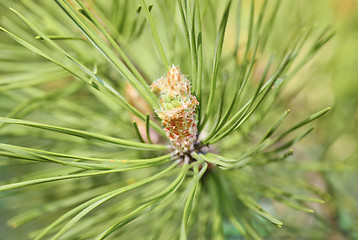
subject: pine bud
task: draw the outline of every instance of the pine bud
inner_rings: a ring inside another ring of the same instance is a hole
[[[195,111],[197,105],[199,104],[195,96],[191,94],[191,88],[189,80],[185,76],[180,73],[180,69],[173,65],[169,70],[165,77],[163,77],[155,81],[151,86],[152,91],[160,92],[161,108],[156,110],[156,112],[161,120],[167,136],[178,153],[184,153],[192,150],[193,149],[197,134],[197,123]]]

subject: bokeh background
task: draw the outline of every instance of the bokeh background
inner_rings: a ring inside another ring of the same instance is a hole
[[[282,221],[290,227],[292,232],[296,231],[295,227],[307,228],[307,235],[303,236],[297,235],[291,239],[317,239],[313,231],[321,231],[320,238],[324,232],[325,239],[339,240],[344,239],[358,239],[358,169],[358,27],[358,0],[284,0],[283,1],[275,27],[275,40],[270,45],[273,49],[280,46],[280,41],[287,40],[288,31],[301,28],[303,26],[331,26],[337,34],[320,51],[294,78],[280,97],[283,107],[289,106],[292,112],[289,119],[294,120],[296,116],[303,116],[307,112],[311,113],[327,106],[332,106],[331,112],[318,121],[313,132],[295,147],[301,161],[300,165],[306,172],[304,181],[318,187],[326,193],[325,204],[315,204],[311,206],[316,211],[313,215],[291,210],[282,206],[276,206]],[[0,240],[21,239],[22,232],[26,232],[26,226],[13,231],[5,222],[13,214],[0,205]],[[7,49],[0,49],[0,65],[0,71],[5,70]],[[228,28],[224,51],[229,51],[231,48],[229,24]],[[278,230],[272,239],[286,239]],[[9,172],[5,172],[0,164],[0,176],[11,175]],[[0,16],[9,10],[1,5]],[[0,33],[0,42],[5,38],[5,34]],[[262,1],[257,0],[255,4],[259,7]],[[0,101],[0,105],[6,104]],[[5,204],[4,200],[0,203]]]
[[[292,83],[292,92],[286,93],[293,110],[302,112],[317,107],[332,106],[332,111],[326,116],[319,120],[315,130],[312,135],[299,144],[302,155],[302,160],[307,162],[306,166],[308,171],[306,179],[313,185],[318,186],[327,193],[326,204],[315,206],[316,213],[324,218],[314,217],[320,221],[329,221],[331,227],[321,231],[326,231],[326,239],[358,239],[358,188],[356,184],[358,180],[358,173],[357,169],[358,163],[358,69],[357,65],[358,59],[357,55],[358,49],[358,1],[352,0],[316,0],[314,1],[298,1],[295,5],[286,0],[281,12],[279,24],[288,25],[293,29],[301,24],[331,25],[336,32],[335,36],[303,70],[299,72]],[[298,215],[288,216],[294,223],[301,220],[300,224],[311,224],[310,220],[304,220]],[[289,97],[302,82],[308,80],[302,90],[293,98]],[[305,239],[316,239],[309,236]],[[286,36],[283,31],[282,36]]]

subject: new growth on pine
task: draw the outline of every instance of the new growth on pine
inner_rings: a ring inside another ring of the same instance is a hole
[[[178,154],[182,154],[192,150],[197,136],[197,123],[195,111],[197,106],[199,104],[195,96],[191,94],[191,86],[189,80],[181,73],[179,68],[173,65],[165,76],[155,81],[151,86],[152,91],[156,91],[160,93],[161,108],[156,110],[156,112],[162,121],[162,123],[165,127],[164,129],[168,138]]]

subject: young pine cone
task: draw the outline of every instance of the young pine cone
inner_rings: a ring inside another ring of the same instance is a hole
[[[197,105],[199,104],[195,96],[191,94],[191,88],[190,83],[186,77],[180,73],[180,69],[173,65],[169,70],[165,77],[163,77],[155,81],[151,86],[152,91],[160,92],[161,108],[156,110],[156,112],[164,125],[166,134],[169,139],[178,153],[184,153],[192,150],[197,134],[197,123],[195,111]]]

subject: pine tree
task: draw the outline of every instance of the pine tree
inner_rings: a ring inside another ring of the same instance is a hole
[[[282,1],[239,1],[158,0],[149,5],[146,0],[131,1],[101,0],[97,1],[67,0],[14,2],[5,0],[0,5],[11,9],[3,10],[5,18],[1,23],[1,48],[9,51],[7,62],[1,67],[0,94],[0,124],[0,164],[17,173],[14,177],[1,183],[0,190],[13,207],[18,207],[17,215],[7,222],[13,227],[27,224],[38,227],[29,234],[34,239],[163,239],[229,239],[232,235],[250,239],[260,239],[271,231],[271,226],[281,227],[284,223],[274,217],[266,202],[278,202],[300,211],[313,212],[303,204],[307,201],[324,202],[310,195],[321,195],[318,191],[285,169],[285,163],[293,154],[292,146],[313,130],[309,123],[330,111],[328,107],[294,122],[284,121],[291,110],[283,110],[279,96],[287,83],[334,35],[330,28],[323,29],[305,28],[287,33],[285,45],[273,50],[277,15]],[[226,43],[229,38],[234,44]]]

